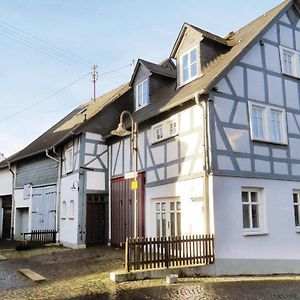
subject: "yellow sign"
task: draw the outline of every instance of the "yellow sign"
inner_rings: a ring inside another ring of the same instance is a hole
[[[136,180],[134,181],[132,181],[131,184],[131,189],[133,190],[137,190],[138,188],[138,181]]]

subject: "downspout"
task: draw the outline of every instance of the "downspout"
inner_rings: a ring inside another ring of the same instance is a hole
[[[203,169],[204,173],[203,180],[203,193],[204,201],[205,223],[205,232],[206,234],[210,234],[211,229],[210,220],[210,208],[209,185],[209,174],[210,170],[209,165],[209,159],[208,154],[209,156],[208,144],[209,146],[208,137],[208,106],[207,101],[200,101],[200,96],[206,91],[202,90],[200,92],[195,94],[194,97],[196,104],[200,106],[203,110],[203,114],[202,135],[202,149]]]
[[[12,174],[12,202],[11,219],[11,240],[14,240],[14,227],[15,219],[14,221],[15,211],[15,178],[16,174],[15,173],[11,168],[11,165],[9,161],[8,163],[8,168],[9,170]]]
[[[57,233],[56,240],[58,241],[60,240],[59,233],[59,210],[60,198],[61,192],[60,194],[61,180],[61,158],[59,159],[57,159],[48,154],[48,149],[46,149],[45,152],[46,156],[52,160],[53,160],[58,163],[58,174],[57,187],[57,191],[56,208],[56,229]],[[56,151],[55,147],[53,145],[52,149],[53,153],[59,157],[59,155]]]

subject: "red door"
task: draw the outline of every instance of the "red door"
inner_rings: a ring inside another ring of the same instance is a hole
[[[131,183],[133,179],[124,179],[123,177],[121,178],[112,179],[111,184],[111,245],[122,245],[126,242],[126,237],[132,237],[134,230],[134,209],[133,192],[131,189]],[[138,236],[144,236],[144,223],[145,215],[144,206],[145,208],[144,201],[145,179],[144,173],[140,173],[138,176]]]

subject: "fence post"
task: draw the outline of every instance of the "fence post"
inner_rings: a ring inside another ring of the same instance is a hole
[[[165,260],[165,267],[168,268],[169,268],[169,249],[168,244],[169,246],[168,239],[170,237],[166,237],[165,235],[164,240],[164,244]]]

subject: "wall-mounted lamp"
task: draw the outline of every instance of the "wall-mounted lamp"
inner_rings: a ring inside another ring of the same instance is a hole
[[[76,191],[77,190],[78,192],[79,188],[79,182],[77,179],[75,182],[74,180],[72,187],[70,188],[72,191]]]

